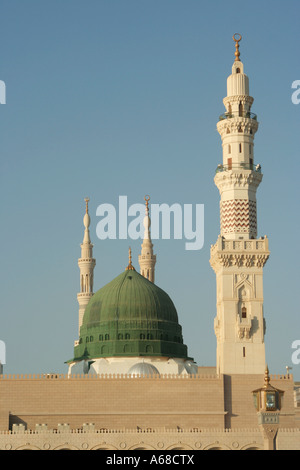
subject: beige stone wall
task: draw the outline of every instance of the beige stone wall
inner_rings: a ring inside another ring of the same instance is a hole
[[[225,427],[230,428],[253,427],[257,426],[257,416],[253,404],[252,391],[262,387],[264,383],[264,375],[233,375],[231,376],[224,376],[225,400],[225,407],[227,411],[225,422]],[[272,386],[285,392],[284,394],[283,405],[280,415],[280,426],[284,428],[294,428],[300,426],[296,420],[294,402],[294,384],[292,375],[288,376],[272,375],[270,378]]]
[[[111,377],[99,379],[94,377],[78,378],[68,378],[64,376],[56,378],[8,378],[0,380],[0,408],[3,413],[0,424],[0,430],[7,430],[7,416],[10,412],[10,427],[15,423],[24,423],[27,429],[35,429],[35,425],[45,423],[52,429],[56,429],[59,423],[69,423],[72,429],[81,428],[84,422],[93,422],[98,429],[103,428],[114,429],[139,427],[144,428],[160,427],[177,428],[213,427],[224,429],[224,398],[223,377],[218,378],[217,376],[188,378],[177,376],[173,378],[123,378]]]
[[[177,377],[144,378],[112,377],[80,377],[53,376],[0,378],[0,449],[14,449],[31,446],[38,449],[57,448],[91,449],[102,448],[131,450],[138,447],[167,450],[173,447],[198,450],[213,448],[238,450],[263,447],[263,440],[258,425],[258,417],[253,404],[252,390],[262,387],[264,376],[255,375],[251,376],[239,375],[230,376],[200,375],[191,378]],[[300,449],[298,410],[294,406],[294,385],[292,376],[271,376],[271,385],[285,391],[284,402],[280,417],[280,431],[278,435],[278,448],[287,449]],[[84,432],[83,423],[94,423],[89,432]],[[66,423],[70,426],[62,433],[58,423]],[[43,433],[36,429],[36,425],[46,424]]]
[[[230,430],[208,429],[194,432],[173,430],[157,429],[147,432],[140,432],[133,430],[106,432],[101,431],[85,433],[80,430],[59,433],[51,431],[39,432],[31,432],[27,431],[22,433],[0,432],[0,450],[22,450],[26,449],[39,450],[60,450],[64,449],[77,450],[101,450],[128,451],[140,449],[145,450],[159,450],[163,451],[176,450],[263,450],[264,443],[261,433],[256,427],[252,429],[240,429]],[[277,444],[277,450],[300,450],[300,429],[283,429],[278,431]]]
[[[80,450],[107,450],[126,451],[142,449],[143,450],[159,450],[163,451],[172,450],[245,450],[252,449],[263,450],[263,439],[258,429],[229,431],[219,430],[203,430],[196,432],[156,429],[151,432],[137,432],[137,430],[132,430],[112,432],[97,432],[83,433],[80,431],[74,432],[56,433],[50,432],[36,433],[6,434],[0,433],[0,450],[21,450],[25,449],[42,450],[59,450],[63,449]]]

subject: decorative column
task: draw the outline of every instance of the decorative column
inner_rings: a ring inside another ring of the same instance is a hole
[[[144,228],[144,237],[143,242],[141,246],[141,253],[139,256],[140,273],[149,280],[154,283],[155,277],[155,273],[156,255],[153,254],[153,245],[151,239],[150,232],[150,228],[151,222],[149,214],[149,204],[150,196],[145,195],[144,199],[146,204],[145,213],[145,217],[143,222]]]
[[[81,257],[78,261],[78,265],[80,270],[80,291],[77,295],[77,299],[79,304],[79,331],[82,324],[84,313],[87,305],[90,299],[93,295],[93,277],[94,269],[96,261],[93,257],[93,244],[91,243],[89,230],[90,222],[90,218],[88,210],[88,206],[89,198],[85,198],[86,208],[86,212],[83,219],[83,223],[85,228],[83,241],[81,245]]]
[[[216,274],[217,292],[217,314],[214,324],[217,341],[217,372],[224,374],[263,374],[265,367],[265,346],[264,342],[265,324],[263,309],[263,268],[269,256],[268,241],[267,237],[257,239],[256,191],[262,179],[261,166],[254,163],[254,136],[258,128],[257,116],[250,111],[254,100],[249,94],[249,80],[244,71],[244,65],[240,60],[239,43],[242,36],[235,34],[233,38],[236,45],[235,61],[232,67],[232,73],[227,80],[227,96],[223,101],[227,111],[220,116],[217,128],[222,140],[223,154],[223,163],[218,165],[214,181],[220,192],[220,235],[216,244],[211,247],[210,263]]]

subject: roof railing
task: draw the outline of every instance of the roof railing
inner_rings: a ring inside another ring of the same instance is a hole
[[[216,173],[233,170],[239,170],[241,169],[254,171],[258,173],[261,173],[261,165],[259,164],[256,165],[248,163],[240,162],[242,163],[232,164],[226,165],[220,164],[217,166]]]
[[[255,113],[249,112],[244,112],[236,114],[234,113],[232,113],[226,112],[219,116],[219,121],[226,120],[224,119],[229,119],[237,117],[242,117],[250,119],[257,121],[257,116]]]

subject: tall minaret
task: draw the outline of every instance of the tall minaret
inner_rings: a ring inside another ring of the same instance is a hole
[[[216,274],[217,294],[217,314],[214,325],[217,342],[217,372],[225,374],[263,374],[265,370],[265,346],[264,342],[265,324],[263,309],[263,267],[269,256],[267,237],[257,239],[256,191],[262,179],[261,166],[254,163],[254,136],[258,128],[257,116],[250,111],[254,99],[249,95],[249,79],[244,73],[244,66],[240,59],[239,44],[241,36],[236,33],[233,37],[236,46],[235,59],[232,69],[232,73],[227,80],[227,95],[223,101],[226,111],[219,119],[217,129],[221,136],[223,149],[223,163],[218,165],[214,181],[220,192],[220,235],[216,244],[212,246],[210,263]]]
[[[80,270],[80,291],[77,295],[79,306],[79,331],[82,324],[83,318],[84,313],[87,305],[90,299],[93,295],[93,275],[94,269],[96,262],[93,256],[93,244],[91,243],[89,230],[90,222],[90,218],[88,210],[88,206],[89,198],[85,198],[86,208],[86,212],[83,219],[83,223],[85,227],[83,242],[81,245],[81,257],[78,261],[78,265]]]
[[[144,199],[146,204],[145,213],[145,217],[143,222],[144,228],[144,237],[143,242],[141,246],[141,254],[139,257],[140,273],[149,280],[154,283],[155,277],[155,273],[156,255],[153,254],[153,245],[151,239],[150,232],[150,228],[151,222],[149,214],[149,203],[150,197],[145,195]]]

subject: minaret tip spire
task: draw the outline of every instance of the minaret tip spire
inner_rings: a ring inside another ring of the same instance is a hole
[[[88,204],[90,200],[87,196],[84,200],[85,200],[86,206],[86,212],[88,215]]]
[[[143,223],[144,227],[144,238],[141,247],[142,248],[141,253],[139,256],[140,273],[149,280],[154,283],[155,272],[154,272],[156,261],[156,255],[153,254],[153,245],[151,239],[150,230],[151,222],[149,214],[149,204],[150,198],[149,194],[144,196],[145,206],[145,215]]]
[[[149,195],[145,195],[144,198],[146,206],[146,213],[148,216],[149,212],[149,205],[150,197]]]
[[[131,247],[129,247],[129,263],[126,269],[127,270],[135,270],[135,269],[132,265],[132,254]]]
[[[232,38],[234,39],[236,49],[235,54],[235,61],[240,61],[240,55],[239,46],[239,42],[240,42],[242,38],[241,34],[237,33],[235,33]]]
[[[89,230],[90,222],[91,222],[90,217],[88,210],[88,204],[90,199],[87,196],[84,200],[86,205],[86,210],[83,219],[83,223],[85,228],[84,233],[83,241],[81,245],[81,256],[78,261],[80,272],[80,291],[77,296],[78,301],[79,305],[79,334],[82,323],[85,309],[89,301],[93,294],[93,287],[94,269],[96,261],[93,257],[93,244],[91,243]]]

